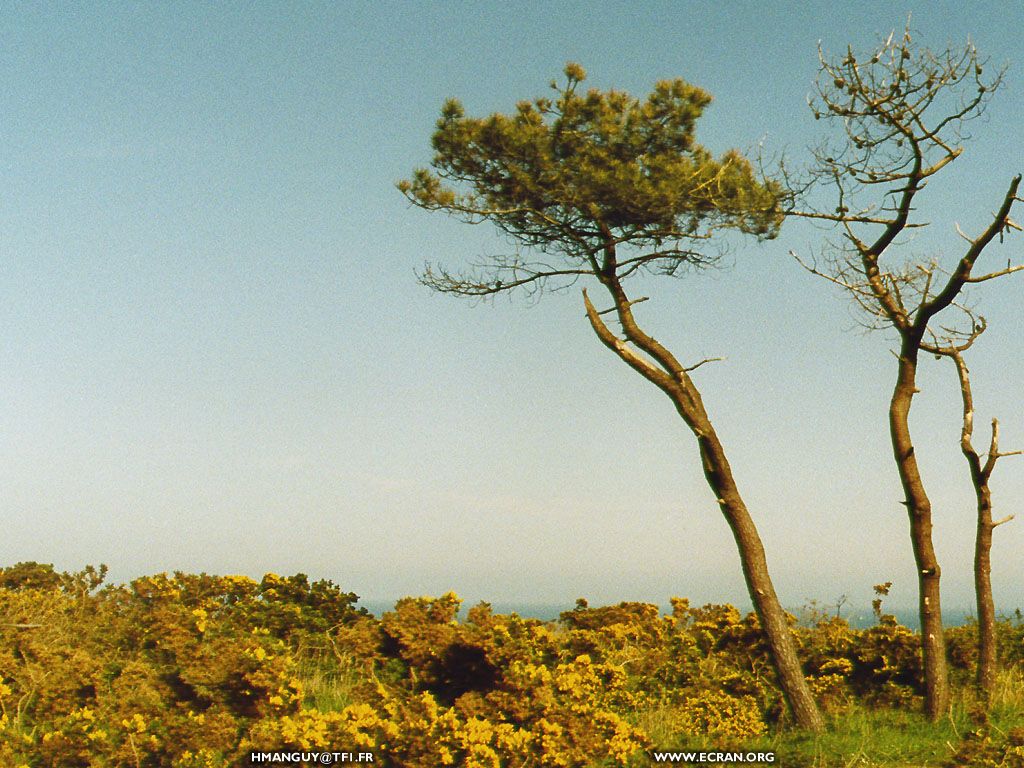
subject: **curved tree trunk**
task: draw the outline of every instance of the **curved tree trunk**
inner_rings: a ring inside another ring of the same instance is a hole
[[[916,375],[919,340],[905,336],[901,350],[897,380],[892,396],[889,413],[891,442],[905,496],[911,531],[911,537],[919,581],[919,608],[925,689],[925,713],[933,722],[945,715],[949,707],[950,693],[940,597],[940,571],[932,540],[931,504],[925,490],[918,466],[909,427],[909,414],[916,388]]]
[[[698,442],[705,476],[736,541],[749,594],[766,637],[771,659],[785,700],[798,726],[816,732],[823,730],[823,721],[803,674],[793,634],[772,583],[761,538],[738,489],[724,450],[706,412],[700,395],[687,372],[671,353],[636,324],[629,301],[615,275],[607,272],[602,280],[612,297],[626,340],[618,339],[603,322],[584,291],[588,319],[599,339],[625,362],[666,393]]]

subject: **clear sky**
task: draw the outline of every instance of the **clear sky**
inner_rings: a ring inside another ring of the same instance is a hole
[[[427,259],[454,265],[505,246],[494,234],[409,207],[393,184],[430,159],[429,136],[443,99],[458,95],[472,115],[511,109],[517,100],[541,95],[568,59],[584,64],[591,84],[644,94],[658,78],[684,77],[715,95],[697,138],[716,152],[762,145],[800,165],[820,133],[806,106],[820,41],[829,51],[868,45],[912,17],[918,40],[937,48],[971,39],[996,64],[1011,63],[1007,81],[958,162],[926,191],[933,230],[907,252],[957,255],[954,221],[977,230],[1024,164],[1019,132],[1024,120],[1023,6],[1015,3],[753,3],[137,3],[9,4],[0,18],[0,509],[0,563],[37,559],[67,570],[105,561],[117,581],[162,570],[309,573],[375,600],[447,591],[507,603],[639,600],[747,601],[731,536],[702,477],[694,443],[666,399],[601,346],[586,324],[578,292],[480,305],[430,294],[413,273]],[[647,284],[639,318],[684,360],[726,356],[695,375],[768,549],[770,567],[786,606],[846,595],[866,605],[874,582],[894,581],[893,604],[912,605],[916,591],[907,524],[888,444],[885,410],[895,371],[891,337],[861,333],[844,298],[800,270],[786,254],[820,249],[825,232],[795,222],[775,242],[738,249],[730,270]],[[974,521],[972,490],[958,446],[959,404],[953,367],[928,359],[912,421],[932,502],[947,606],[970,607]],[[1024,447],[1022,276],[986,286],[974,295],[992,327],[971,354],[980,427],[998,415],[1006,448]],[[993,556],[996,599],[1003,609],[1024,606],[1024,519],[997,529]],[[997,515],[1024,512],[1024,459],[1006,458],[993,479]],[[1020,235],[988,257],[995,266],[1024,252]]]

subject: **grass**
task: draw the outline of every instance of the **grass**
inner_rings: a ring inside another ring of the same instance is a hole
[[[845,712],[831,717],[824,732],[817,734],[794,730],[784,730],[757,738],[737,740],[672,736],[666,733],[659,714],[654,711],[637,716],[637,725],[646,729],[654,742],[672,751],[707,750],[771,751],[776,755],[775,764],[787,768],[836,768],[882,766],[894,768],[898,766],[939,766],[951,756],[967,726],[963,715],[931,724],[917,712],[889,709],[872,709],[852,707]]]
[[[1010,669],[1000,671],[997,675],[991,701],[991,712],[993,719],[1000,716],[1017,717],[1016,725],[1021,725],[1020,718],[1024,710],[1024,668],[1015,667]]]
[[[950,758],[967,725],[963,717],[952,716],[933,724],[919,713],[896,710],[854,710],[833,719],[828,730],[822,734],[784,733],[777,737],[774,747],[781,765],[805,768],[832,768],[836,766],[920,766],[940,765]]]
[[[337,712],[356,702],[354,691],[361,679],[354,659],[347,657],[337,658],[324,654],[300,656],[298,673],[303,687],[306,706],[322,712]]]
[[[635,723],[649,734],[653,742],[673,751],[708,750],[770,751],[775,753],[775,765],[787,768],[937,768],[948,765],[966,736],[982,729],[977,712],[984,712],[971,685],[957,689],[949,716],[935,723],[929,722],[919,711],[919,703],[905,708],[869,708],[859,703],[831,716],[823,733],[816,734],[795,730],[783,730],[761,737],[726,743],[721,739],[693,737],[673,733],[670,712],[659,708],[636,714]],[[1003,739],[1012,729],[1024,726],[1024,670],[1016,668],[999,673],[987,717],[987,730],[997,740]],[[1009,762],[1006,766],[1024,766],[1024,756],[1019,763]],[[985,762],[978,765],[1005,765]]]

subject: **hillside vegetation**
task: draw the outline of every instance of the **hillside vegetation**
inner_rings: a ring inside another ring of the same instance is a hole
[[[801,660],[816,698],[830,720],[826,734],[814,736],[789,728],[756,618],[728,605],[694,606],[674,598],[671,616],[640,602],[593,608],[582,600],[555,623],[493,613],[487,603],[472,607],[460,622],[458,596],[404,598],[379,619],[356,607],[357,597],[328,582],[268,574],[259,582],[246,577],[179,573],[143,577],[123,586],[103,584],[104,568],[64,575],[43,564],[27,563],[0,570],[0,766],[39,768],[112,767],[208,768],[246,765],[250,750],[370,750],[377,765],[410,767],[640,766],[652,764],[651,750],[694,748],[772,750],[782,766],[915,765],[1024,766],[1024,623],[1019,616],[999,622],[1003,669],[994,699],[987,710],[975,700],[970,682],[975,658],[975,627],[950,628],[946,638],[959,691],[948,719],[931,725],[916,713],[921,689],[920,645],[913,633],[886,615],[868,629],[853,629],[841,618],[823,615],[796,630]]]

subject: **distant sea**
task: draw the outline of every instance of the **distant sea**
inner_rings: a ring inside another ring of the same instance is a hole
[[[575,604],[533,603],[504,603],[495,601],[490,604],[495,614],[516,614],[523,618],[531,618],[546,621],[556,620],[562,612],[571,611]],[[864,609],[844,608],[839,615],[855,628],[866,628],[876,624],[876,618],[868,605]],[[944,626],[958,626],[969,623],[975,619],[975,611],[971,609],[954,608],[943,610]],[[915,608],[888,609],[883,606],[883,612],[893,614],[902,625],[915,630],[919,628],[919,617]],[[361,599],[357,604],[379,618],[383,613],[393,610],[395,601]],[[795,615],[806,623],[805,611],[798,609],[788,609]],[[474,603],[464,602],[459,617],[464,619],[468,610]],[[671,607],[666,604],[661,607],[662,613],[671,614]],[[749,606],[738,606],[742,612],[750,611]],[[1012,617],[1014,611],[1008,611],[1005,615]],[[599,607],[595,603],[590,607]]]

